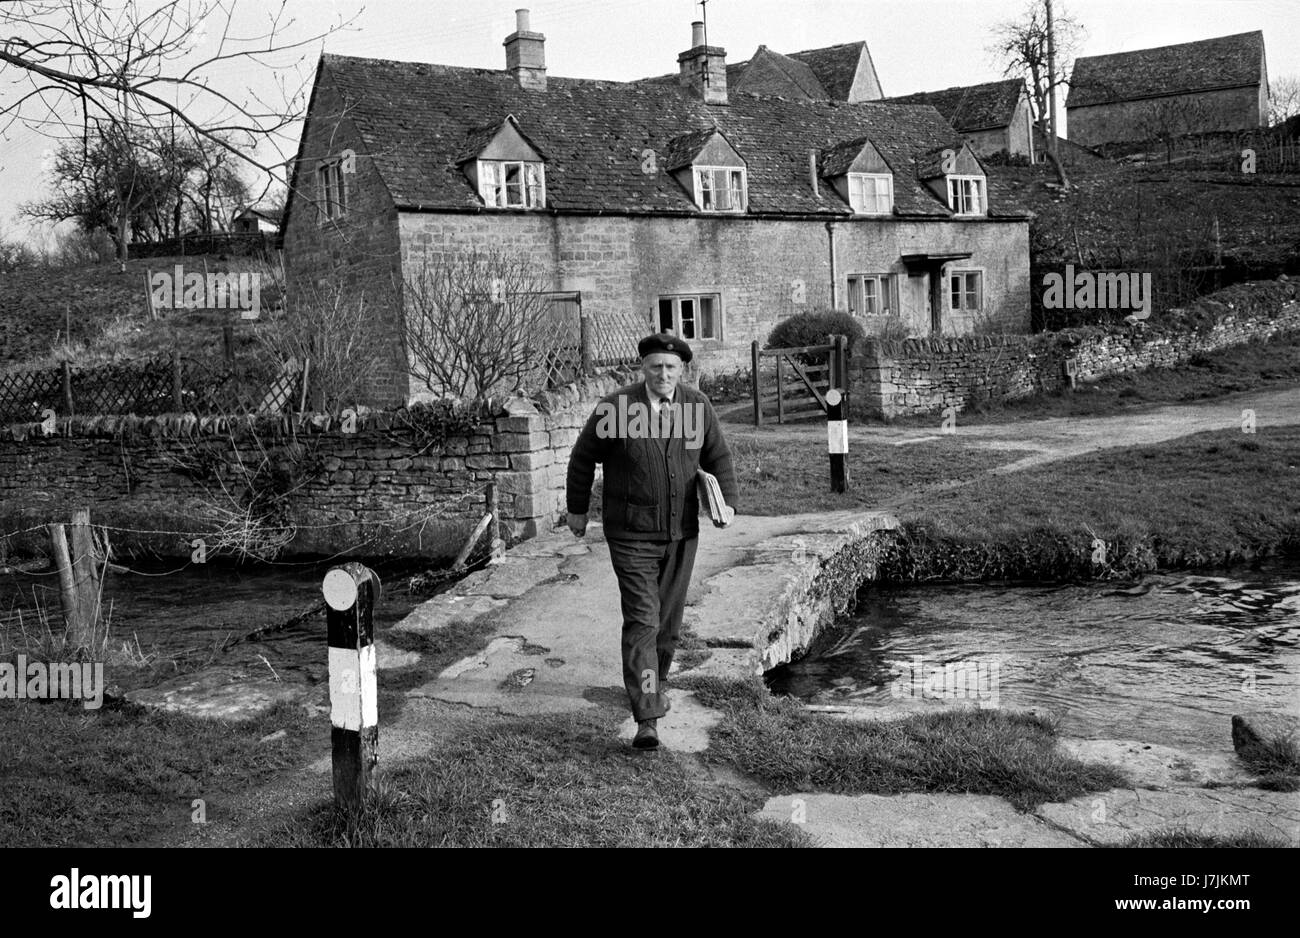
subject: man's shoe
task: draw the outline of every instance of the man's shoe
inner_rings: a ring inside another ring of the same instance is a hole
[[[655,719],[638,721],[638,729],[632,743],[634,748],[643,750],[656,749],[659,745]]]

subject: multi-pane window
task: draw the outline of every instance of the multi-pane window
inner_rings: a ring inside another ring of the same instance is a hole
[[[318,203],[321,220],[329,220],[339,218],[347,212],[347,191],[344,179],[342,158],[321,162],[317,169]]]
[[[718,167],[696,167],[694,171],[697,206],[706,211],[733,212],[744,212],[746,204],[746,185],[745,170],[740,168]]]
[[[537,162],[480,160],[478,174],[480,195],[486,205],[496,207],[540,208],[545,206],[544,177],[543,164]]]
[[[892,174],[875,174],[849,173],[848,178],[849,197],[850,204],[855,213],[868,214],[891,214],[893,207]]]
[[[947,176],[950,209],[958,214],[969,215],[984,214],[986,202],[984,196],[984,178],[977,176]]]
[[[974,311],[982,308],[982,273],[978,271],[964,271],[959,270],[950,272],[948,279],[949,283],[950,309],[954,311]]]
[[[851,275],[848,279],[848,304],[851,312],[858,315],[892,315],[896,307],[893,294],[893,276],[886,274],[868,274],[866,275]]]
[[[673,333],[686,340],[699,339],[716,340],[721,338],[721,318],[719,296],[715,295],[690,295],[661,297],[658,302],[657,330]]]

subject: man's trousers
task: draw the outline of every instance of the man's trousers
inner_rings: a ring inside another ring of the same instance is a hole
[[[607,539],[612,563],[619,583],[623,621],[622,650],[624,681],[633,714],[637,721],[663,717],[667,709],[660,689],[667,678],[679,635],[698,542],[698,536],[672,541]]]

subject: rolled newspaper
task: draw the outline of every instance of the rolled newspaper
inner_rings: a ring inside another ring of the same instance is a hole
[[[697,486],[701,508],[705,508],[715,526],[724,527],[733,521],[735,513],[734,509],[727,505],[716,476],[700,468],[697,473]]]

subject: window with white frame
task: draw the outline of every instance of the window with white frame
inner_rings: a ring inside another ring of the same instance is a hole
[[[496,207],[539,208],[545,207],[545,191],[544,166],[541,162],[479,160],[478,165],[479,193],[486,205]]]
[[[950,309],[954,311],[977,311],[983,308],[982,283],[982,271],[954,270],[948,273]]]
[[[746,172],[743,168],[702,166],[694,168],[696,205],[705,211],[730,212],[744,212],[746,208]]]
[[[343,159],[323,160],[318,166],[317,178],[319,218],[322,222],[339,218],[347,212],[347,190],[343,168]]]
[[[721,340],[721,316],[720,299],[717,294],[666,296],[658,298],[657,330],[673,333],[683,339]]]
[[[857,315],[893,315],[897,307],[894,295],[894,277],[888,274],[859,274],[848,276],[848,305],[851,312]]]
[[[984,195],[985,179],[979,176],[947,176],[949,208],[958,214],[967,215],[975,215],[984,214],[986,203]]]
[[[849,173],[848,178],[849,201],[854,212],[861,214],[891,214],[893,207],[892,174]]]

